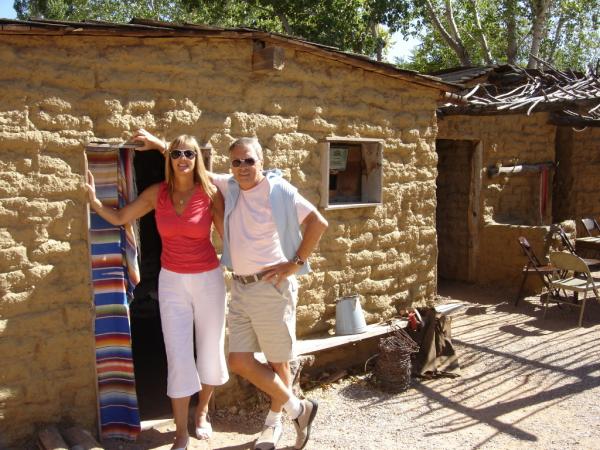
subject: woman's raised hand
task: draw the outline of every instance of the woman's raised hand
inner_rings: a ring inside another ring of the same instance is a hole
[[[144,129],[140,127],[135,133],[130,140],[142,142],[143,146],[135,148],[139,151],[154,150],[155,149],[164,152],[166,149],[166,142]]]
[[[88,194],[90,204],[94,210],[96,207],[101,206],[101,202],[97,198],[94,178],[91,172],[88,169],[86,176],[86,182],[85,187]]]
[[[97,199],[96,194],[95,181],[93,175],[90,170],[88,170],[86,176],[86,183],[85,187],[88,194],[89,199],[92,203]]]

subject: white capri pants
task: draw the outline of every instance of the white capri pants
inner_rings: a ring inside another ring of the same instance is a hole
[[[162,327],[167,356],[168,368],[167,395],[172,398],[187,397],[201,390],[201,384],[214,385],[221,385],[229,380],[224,351],[225,312],[226,300],[225,285],[222,271],[219,267],[206,272],[190,274],[183,274],[161,269],[159,277],[159,302]],[[196,361],[194,357],[194,330],[196,345]]]

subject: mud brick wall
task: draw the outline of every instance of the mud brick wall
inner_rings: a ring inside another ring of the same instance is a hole
[[[505,296],[502,300],[513,301],[522,278],[522,269],[527,263],[527,259],[518,243],[518,239],[521,235],[528,240],[535,254],[542,262],[546,261],[553,242],[550,226],[525,226],[501,224],[485,224],[484,231],[480,249],[481,253],[488,255],[487,272],[478,271],[479,277],[489,283],[506,286]],[[535,274],[530,274],[524,293],[533,293],[537,289],[541,289],[541,282]]]
[[[556,149],[557,159],[560,163],[557,171],[554,195],[555,206],[554,211],[555,221],[591,217],[600,218],[600,176],[600,128],[589,128],[579,131],[575,131],[570,127],[557,127],[557,145]]]
[[[49,133],[34,130],[23,111],[19,120],[8,108],[16,108],[17,99],[11,99],[15,104],[2,106],[0,146],[0,361],[0,448],[7,448],[9,443],[32,432],[34,425],[62,418],[92,425],[96,414],[94,343],[92,333],[92,316],[85,209],[80,192],[83,167],[80,148],[71,148],[57,140],[48,142]],[[21,88],[20,99],[24,101],[25,93]]]
[[[481,169],[480,216],[478,234],[479,245],[475,256],[477,270],[475,282],[490,283],[515,287],[520,278],[521,255],[514,231],[525,233],[526,229],[519,226],[546,226],[552,224],[552,171],[549,178],[549,191],[547,207],[544,216],[540,218],[539,207],[540,173],[506,174],[489,178],[485,168],[499,164],[509,166],[525,163],[537,163],[555,160],[555,127],[547,124],[547,113],[537,113],[529,116],[519,114],[502,116],[448,116],[438,121],[438,139],[470,140],[480,144],[481,158]]]
[[[252,41],[196,38],[141,38],[110,36],[49,36],[1,35],[0,62],[7,70],[0,71],[3,94],[0,98],[0,296],[0,446],[24,438],[39,422],[74,421],[93,430],[96,412],[91,294],[84,189],[84,144],[95,137],[123,141],[140,126],[170,138],[186,132],[215,147],[214,170],[227,171],[227,147],[237,137],[255,135],[263,142],[267,167],[279,167],[309,200],[318,204],[321,178],[317,140],[330,135],[378,138],[385,140],[383,170],[383,206],[323,212],[331,225],[311,261],[315,272],[302,278],[298,312],[299,336],[329,328],[335,315],[335,298],[353,291],[362,295],[368,323],[391,317],[400,306],[423,303],[436,293],[435,180],[436,176],[435,111],[438,90],[387,77],[286,47],[286,66],[281,72],[252,73]]]

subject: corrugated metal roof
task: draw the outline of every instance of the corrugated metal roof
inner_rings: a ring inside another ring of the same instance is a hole
[[[480,77],[487,75],[499,66],[493,65],[494,66],[474,67],[459,67],[447,69],[430,73],[430,75],[436,76],[444,81],[454,83],[467,84]]]
[[[47,20],[20,20],[0,19],[0,34],[25,35],[45,34],[56,35],[101,35],[124,36],[169,37],[182,37],[195,36],[249,39],[255,39],[293,46],[304,51],[315,53],[321,56],[339,61],[384,75],[425,86],[449,92],[457,92],[461,86],[434,76],[421,74],[411,70],[401,69],[390,63],[375,61],[366,56],[343,51],[333,47],[308,41],[301,38],[276,33],[241,27],[235,28],[227,28],[197,24],[180,24],[141,19],[134,19],[129,23],[125,24],[97,21],[85,21],[79,22]]]

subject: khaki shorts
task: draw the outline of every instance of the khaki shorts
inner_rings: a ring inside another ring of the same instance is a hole
[[[258,352],[262,351],[269,362],[287,362],[294,358],[293,348],[295,341],[296,308],[298,288],[296,278],[292,276],[280,283],[278,287],[267,281],[262,281],[246,284],[233,280],[231,291],[231,299],[228,312],[229,340],[229,352]]]

